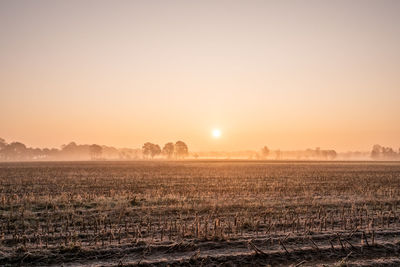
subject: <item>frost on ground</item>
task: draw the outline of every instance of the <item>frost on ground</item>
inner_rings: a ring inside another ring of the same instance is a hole
[[[0,163],[0,231],[0,265],[74,266],[187,265],[226,265],[241,266],[245,265],[342,266],[398,266],[400,257],[400,215],[398,206],[400,198],[400,163],[277,162],[221,161],[183,161],[179,162],[104,162]]]

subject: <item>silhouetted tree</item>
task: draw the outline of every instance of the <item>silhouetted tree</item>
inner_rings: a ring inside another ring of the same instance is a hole
[[[0,150],[1,150],[7,145],[4,139],[2,138],[0,138]]]
[[[142,147],[142,153],[144,158],[148,158],[151,154],[151,152],[153,144],[149,142],[146,142]]]
[[[382,148],[381,146],[376,144],[376,145],[373,146],[371,153],[371,158],[375,159],[379,159],[381,156]]]
[[[266,146],[264,146],[261,150],[261,154],[263,158],[267,158],[270,152],[269,148]]]
[[[4,151],[3,151],[7,145],[7,144],[4,139],[0,138],[0,159],[5,159]]]
[[[143,145],[142,149],[142,153],[144,158],[148,158],[150,155],[152,159],[154,156],[159,155],[161,153],[161,149],[159,145],[148,142],[147,142]]]
[[[51,148],[53,149],[50,149],[49,156],[52,157],[56,157],[60,154],[60,150],[55,148]]]
[[[21,160],[27,158],[27,149],[25,145],[19,142],[12,142],[4,147],[2,150],[5,159],[8,160]]]
[[[334,150],[328,150],[327,153],[327,158],[330,160],[334,160],[337,156],[337,152]]]
[[[371,158],[377,160],[381,159],[392,160],[400,158],[400,148],[398,153],[390,147],[385,147],[378,145],[374,145],[371,152]]]
[[[182,141],[177,141],[175,144],[175,154],[176,158],[183,158],[188,155],[188,148],[186,144]]]
[[[46,148],[45,147],[42,151],[43,154],[45,158],[46,158],[50,157],[51,151],[50,149]]]
[[[87,160],[90,156],[90,145],[78,145],[74,142],[71,142],[67,145],[63,145],[60,154],[61,158],[72,160],[76,160],[83,159]]]
[[[90,153],[92,161],[93,160],[100,159],[102,154],[102,147],[96,144],[92,144],[94,145],[91,145],[89,149],[90,149]]]
[[[77,144],[75,142],[71,142],[67,145],[62,145],[62,151],[72,151],[76,149],[77,148]]]
[[[173,143],[171,142],[165,144],[162,150],[162,153],[169,159],[171,159],[174,153],[175,147]]]
[[[153,158],[158,155],[161,154],[161,149],[159,145],[157,144],[153,144],[151,151],[151,157]]]

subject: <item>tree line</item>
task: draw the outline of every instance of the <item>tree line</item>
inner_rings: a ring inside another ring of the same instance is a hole
[[[377,144],[373,146],[371,153],[371,158],[375,160],[391,160],[400,159],[400,148],[399,148],[397,153],[393,148],[389,147],[385,147]]]
[[[58,148],[31,148],[20,142],[15,142],[7,143],[4,139],[0,138],[0,161],[48,160],[102,160],[106,159],[117,160],[128,160],[151,159],[158,157],[162,157],[166,159],[183,159],[189,156],[189,149],[185,142],[181,141],[166,143],[162,148],[157,144],[149,142],[144,143],[142,147],[137,149],[127,148],[116,148],[109,146],[95,144],[89,145],[71,142]],[[347,160],[356,159],[391,160],[400,160],[400,148],[396,151],[392,148],[379,145],[374,145],[371,151],[359,152],[350,152],[342,153],[338,155],[335,150],[324,150],[319,148],[293,151],[270,150],[267,146],[263,146],[260,150],[256,151],[251,150],[226,152],[222,151],[190,153],[194,159],[201,158],[243,158],[259,160],[269,159],[272,160],[289,159],[304,160],[332,160],[338,157]]]
[[[161,148],[158,144],[154,144],[150,142],[146,142],[142,147],[142,152],[144,160],[145,159],[151,158],[152,159],[156,156],[161,155],[165,156],[168,160],[173,158],[178,159],[182,159],[189,155],[188,146],[182,141],[177,141],[176,143],[170,142],[166,143],[162,149]]]
[[[314,160],[334,160],[337,156],[337,152],[334,150],[324,150],[318,147],[314,149],[310,149],[293,151],[282,151],[279,149],[272,151],[266,146],[265,146],[260,149],[260,152],[255,155],[256,159],[277,159],[275,160],[284,159],[296,159],[301,160],[299,159]]]
[[[36,160],[102,160],[106,159],[127,160],[152,159],[160,155],[168,159],[183,159],[189,155],[188,147],[186,143],[182,141],[178,141],[174,143],[170,142],[165,144],[162,150],[159,145],[148,142],[145,143],[141,149],[122,148],[118,149],[113,147],[95,144],[90,145],[84,144],[83,145],[72,142],[65,145],[62,145],[60,149],[56,148],[31,148],[20,142],[15,142],[7,143],[4,139],[0,138],[0,161],[13,161]]]
[[[122,148],[120,149],[108,146],[101,146],[96,144],[88,145],[84,144],[82,145],[71,142],[65,145],[62,145],[60,149],[56,148],[31,148],[20,142],[15,142],[7,143],[4,139],[0,138],[0,161],[13,161],[36,160],[88,160],[114,159],[125,160],[140,159],[141,155],[141,149]]]

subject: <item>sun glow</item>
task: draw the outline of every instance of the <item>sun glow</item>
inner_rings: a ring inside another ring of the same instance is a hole
[[[214,129],[212,132],[212,136],[215,138],[220,138],[221,134],[221,131],[218,129]]]

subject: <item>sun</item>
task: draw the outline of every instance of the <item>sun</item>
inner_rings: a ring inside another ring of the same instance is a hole
[[[212,132],[212,136],[215,138],[220,138],[221,136],[221,131],[218,129],[214,129]]]

